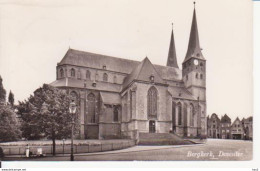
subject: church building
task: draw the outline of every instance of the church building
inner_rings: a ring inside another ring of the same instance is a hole
[[[56,80],[49,85],[67,90],[76,100],[78,108],[77,113],[80,128],[78,138],[83,139],[98,139],[129,138],[137,140],[140,133],[168,133],[175,134],[182,137],[199,137],[207,135],[206,100],[206,61],[202,53],[199,40],[196,12],[194,7],[189,40],[186,55],[182,63],[182,69],[179,68],[177,61],[173,29],[171,33],[167,64],[165,66],[154,64],[146,57],[141,61],[137,61],[103,55],[71,49],[68,50],[62,60],[57,64],[56,71]]]

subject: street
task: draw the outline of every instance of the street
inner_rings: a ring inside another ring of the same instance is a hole
[[[100,153],[88,153],[75,155],[75,161],[131,161],[135,160],[144,161],[152,161],[154,160],[159,161],[163,161],[194,160],[210,160],[214,161],[225,160],[233,160],[231,161],[240,160],[251,160],[253,151],[253,145],[252,141],[234,140],[208,139],[206,143],[202,144],[187,146],[164,146],[166,147],[158,146],[137,146],[122,150],[113,151]],[[65,156],[46,157],[40,158],[30,158],[29,160],[34,161],[69,161],[69,155]],[[28,160],[27,158],[6,158],[6,160]]]

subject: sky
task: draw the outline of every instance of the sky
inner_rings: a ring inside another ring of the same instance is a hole
[[[38,1],[26,0],[22,1],[14,0],[0,0],[0,71],[5,89],[14,93],[16,102],[25,99],[44,83],[50,83],[56,79],[56,65],[62,59],[69,47],[74,49],[140,61],[147,56],[153,64],[166,65],[172,27],[171,23],[173,23],[175,42],[178,63],[180,67],[184,59],[187,49],[193,10],[193,0],[185,0],[105,0],[52,0]],[[220,117],[226,113],[234,120],[237,116],[241,118],[253,115],[253,42],[252,38],[253,4],[251,0],[196,0],[197,19],[200,41],[202,52],[207,61],[207,114],[217,113]]]

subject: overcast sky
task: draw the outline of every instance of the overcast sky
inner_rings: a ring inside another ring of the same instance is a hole
[[[171,33],[171,23],[174,22],[174,32],[178,63],[180,67],[184,59],[187,49],[193,10],[193,0],[109,0],[90,1],[72,0],[19,1],[11,0],[0,0],[0,74],[5,88],[9,94],[10,89],[14,92],[16,100],[24,100],[44,83],[50,83],[56,79],[56,65],[62,59],[69,47],[80,50],[124,58],[141,61],[147,55],[153,64],[166,65]],[[252,116],[252,70],[252,0],[197,0],[196,7],[200,43],[203,50],[203,54],[207,61],[207,114],[217,113],[220,117],[226,113],[234,120],[236,116],[243,117]]]

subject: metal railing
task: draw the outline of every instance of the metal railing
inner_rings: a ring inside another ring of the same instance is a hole
[[[80,153],[85,153],[102,152],[106,151],[117,150],[127,148],[135,145],[135,142],[131,140],[128,141],[111,143],[91,144],[75,144],[74,147],[74,152],[75,154]],[[18,155],[25,156],[27,146],[1,146],[5,155],[5,156],[12,155]],[[43,146],[31,146],[29,147],[30,153],[31,151],[33,155],[37,154],[37,151],[40,147],[42,150],[42,154],[44,155],[48,155],[52,154],[53,150],[53,149],[52,145],[45,145]],[[65,145],[56,145],[56,154],[70,154],[71,147],[70,143]]]

